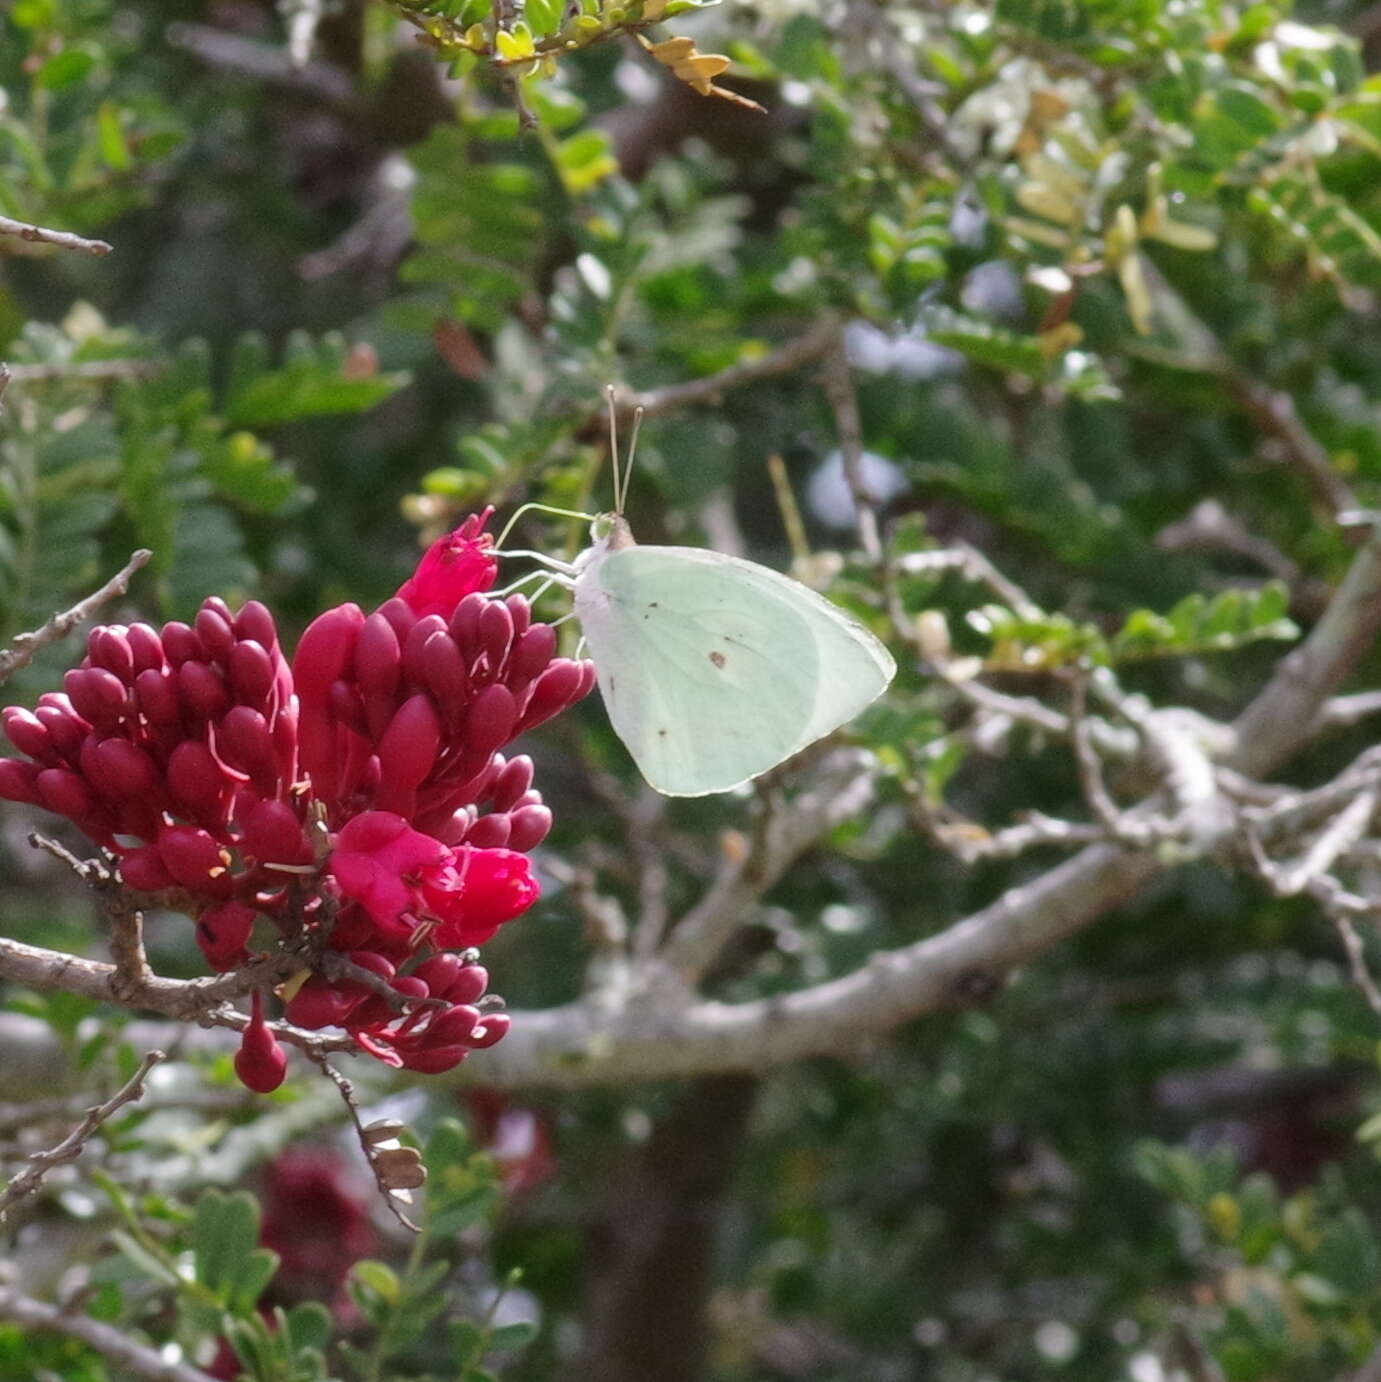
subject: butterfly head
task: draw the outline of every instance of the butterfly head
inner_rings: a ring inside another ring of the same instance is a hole
[[[608,512],[596,516],[591,527],[591,538],[593,546],[607,552],[616,551],[636,545],[629,523],[621,513]]]

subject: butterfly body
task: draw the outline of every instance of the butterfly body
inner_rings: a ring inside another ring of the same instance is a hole
[[[889,654],[873,635],[815,592],[767,567],[716,552],[686,547],[636,545],[622,517],[599,519],[594,542],[575,563],[574,602],[611,722],[649,783],[668,796],[698,796],[731,789],[767,771],[850,719],[884,691],[896,669]]]

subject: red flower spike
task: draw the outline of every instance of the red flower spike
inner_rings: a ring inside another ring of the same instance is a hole
[[[234,1060],[235,1070],[242,1083],[253,1091],[266,1094],[275,1091],[282,1083],[286,1074],[287,1058],[285,1052],[264,1022],[262,994],[256,990],[253,995],[251,1021],[244,1031],[241,1046]]]
[[[391,1004],[359,983],[311,978],[295,996],[288,1015],[307,1026],[341,1026],[379,1059],[416,1070],[447,1069],[501,1035],[505,1022],[477,1016],[488,975],[467,956],[430,953],[438,946],[479,943],[533,903],[538,888],[522,852],[541,842],[552,824],[525,756],[507,762],[499,750],[523,728],[564,708],[594,684],[591,665],[555,660],[556,638],[521,595],[489,596],[497,571],[485,514],[430,547],[411,580],[369,617],[350,604],[325,612],[305,632],[291,667],[281,654],[272,614],[253,601],[235,614],[217,597],[204,601],[194,624],[106,626],[91,632],[83,665],[68,674],[66,694],[48,693],[33,714],[13,707],[3,714],[9,737],[25,758],[0,760],[0,796],[48,807],[121,856],[121,877],[136,892],[162,892],[179,885],[200,899],[197,939],[214,969],[242,964],[257,915],[286,930],[322,925],[324,897],[336,902],[327,943],[393,986],[400,1000],[436,998],[441,1004]],[[263,1023],[258,1000],[238,1066],[255,1087],[271,1088],[282,1078],[283,1054]],[[334,850],[318,873],[305,821],[321,817],[335,830]],[[394,967],[419,958],[423,962],[401,978]],[[303,870],[294,884],[275,865]]]
[[[102,668],[80,668],[66,673],[64,680],[64,687],[77,713],[93,725],[107,729],[115,729],[128,710],[128,696],[126,687],[116,676]]]
[[[278,647],[278,639],[275,621],[270,611],[260,602],[252,600],[246,603],[235,616],[232,627],[237,640],[252,640],[271,653]]]
[[[477,820],[464,837],[465,844],[477,848],[501,848],[509,843],[511,828],[510,818],[505,812],[492,813]]]
[[[280,800],[264,800],[256,804],[244,817],[242,843],[245,851],[258,861],[297,865],[310,863],[312,859],[311,845],[292,807]]]
[[[212,602],[207,600],[197,614],[194,621],[194,627],[207,654],[216,661],[225,661],[235,640],[230,620],[225,613],[213,607]]]
[[[206,651],[194,630],[186,624],[174,621],[164,625],[161,634],[161,640],[166,660],[170,666],[176,668],[189,661],[205,659]]]
[[[553,822],[551,810],[543,805],[527,805],[509,813],[509,834],[508,845],[510,849],[525,853],[533,849],[543,841],[550,832]]]
[[[310,624],[302,635],[292,662],[293,677],[297,692],[303,703],[321,703],[325,701],[332,683],[338,679],[350,663],[365,616],[355,604],[346,604],[325,612]]]
[[[58,756],[47,729],[31,712],[19,707],[7,707],[2,714],[4,733],[12,745],[20,752],[41,762],[55,764]]]
[[[434,705],[428,696],[419,694],[409,698],[397,711],[379,742],[378,751],[380,769],[381,809],[388,809],[383,797],[394,791],[413,791],[434,768],[441,743],[441,724]]]
[[[11,758],[0,759],[0,799],[32,805],[42,805],[36,786],[37,769],[29,762]]]
[[[138,623],[128,627],[126,636],[134,659],[136,673],[151,669],[158,670],[164,666],[164,653],[162,641],[157,631],[147,624]]]
[[[204,955],[213,968],[223,972],[245,962],[248,958],[246,945],[258,914],[255,909],[237,901],[229,900],[208,908],[199,915],[196,928],[196,939]]]
[[[433,613],[449,618],[459,601],[471,593],[490,590],[497,576],[497,560],[493,553],[493,538],[483,530],[493,511],[487,508],[482,514],[469,516],[457,529],[434,542],[422,558],[413,576],[400,587],[396,594],[418,617]]]
[[[92,630],[88,642],[88,654],[91,662],[95,665],[109,671],[127,685],[132,682],[135,672],[135,661],[132,648],[124,630],[110,625]]]
[[[263,709],[267,707],[275,685],[275,667],[269,652],[263,645],[251,640],[241,640],[231,647],[228,662],[230,683],[239,702]]]
[[[128,852],[121,860],[119,867],[122,880],[128,887],[140,892],[157,892],[173,886],[175,881],[167,869],[156,846],[148,845]]]
[[[43,805],[49,810],[72,819],[78,819],[89,815],[99,809],[99,804],[82,776],[70,770],[61,768],[51,768],[38,772],[36,780],[36,787]]]

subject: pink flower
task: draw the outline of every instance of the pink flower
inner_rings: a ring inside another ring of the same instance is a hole
[[[419,618],[434,613],[448,620],[460,600],[469,593],[489,591],[496,579],[498,562],[493,553],[493,538],[483,530],[494,510],[488,508],[478,515],[471,515],[458,528],[435,541],[422,558],[413,576],[398,589],[397,594]]]
[[[343,899],[360,904],[377,927],[390,937],[411,932],[414,918],[435,922],[434,940],[441,948],[460,949],[485,943],[505,923],[517,917],[537,900],[540,890],[525,856],[509,849],[450,848],[411,827],[395,813],[373,811],[353,818],[341,832],[327,866]]]
[[[411,828],[403,817],[389,812],[370,811],[353,818],[342,830],[328,862],[328,870],[335,879],[342,897],[361,904],[376,925],[389,934],[401,927],[411,930],[403,914],[418,911],[422,879],[443,879],[450,864],[452,851],[435,839]]]
[[[503,848],[483,849],[463,846],[456,851],[455,882],[443,896],[435,897],[423,886],[428,905],[441,922],[434,935],[441,947],[459,949],[485,944],[503,924],[516,918],[536,901],[541,891],[525,855]]]

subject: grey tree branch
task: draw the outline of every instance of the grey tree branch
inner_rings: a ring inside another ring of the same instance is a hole
[[[659,961],[689,983],[700,976],[713,962],[755,901],[784,874],[793,863],[838,825],[864,811],[873,794],[873,766],[871,756],[858,750],[843,749],[830,753],[817,767],[807,785],[790,801],[788,809],[768,812],[753,847],[740,859],[728,864],[698,904],[680,920],[659,953]]]
[[[133,575],[151,559],[152,553],[146,549],[139,549],[133,553],[125,566],[99,589],[64,612],[54,615],[38,630],[16,635],[9,650],[0,651],[0,683],[4,682],[16,671],[30,664],[40,648],[63,638],[109,600],[125,593]]]
[[[166,1058],[162,1050],[154,1050],[146,1054],[134,1075],[110,1098],[103,1103],[89,1108],[85,1116],[67,1137],[49,1149],[33,1154],[30,1158],[31,1165],[14,1177],[0,1194],[0,1220],[4,1219],[10,1209],[21,1200],[38,1191],[51,1170],[78,1157],[96,1130],[122,1107],[139,1099],[143,1095],[146,1078],[153,1067]]]
[[[1381,536],[1374,530],[1356,555],[1344,579],[1312,633],[1279,663],[1270,681],[1233,723],[1238,746],[1227,758],[1227,765],[1252,777],[1264,777],[1310,739],[1313,724],[1325,703],[1337,692],[1381,627]]]
[[[0,978],[41,991],[58,990],[133,1008],[153,1011],[181,1022],[193,1022],[241,1031],[249,1021],[246,1015],[229,1008],[226,1004],[258,987],[285,979],[302,961],[284,951],[226,974],[191,980],[171,979],[152,974],[141,984],[129,985],[117,966],[0,937]],[[280,1022],[267,1024],[277,1037],[311,1054],[355,1049],[348,1038],[321,1037]]]
[[[130,1338],[117,1328],[83,1314],[70,1313],[57,1306],[30,1297],[9,1286],[0,1285],[0,1316],[29,1328],[61,1333],[84,1343],[114,1363],[147,1382],[214,1382],[210,1375],[190,1365],[165,1361],[157,1351]]]

